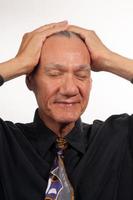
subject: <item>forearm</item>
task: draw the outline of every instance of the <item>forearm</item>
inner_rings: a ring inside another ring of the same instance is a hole
[[[122,77],[130,81],[133,79],[133,60],[119,55],[113,52],[111,52],[106,58],[105,60],[104,58],[103,65],[103,71],[111,72],[112,73]]]
[[[15,78],[24,74],[25,74],[25,65],[21,60],[17,58],[14,58],[10,60],[2,63],[0,63],[0,74],[4,79],[4,81],[7,81],[11,79]]]
[[[67,21],[63,21],[63,22],[48,24],[50,25],[45,25],[31,32],[27,33],[24,35],[18,52],[16,57],[15,58],[3,63],[0,63],[0,74],[4,79],[4,81],[6,81],[14,78],[24,74],[30,74],[34,69],[37,64],[38,64],[41,52],[42,47],[47,37],[57,32],[66,30],[68,25],[67,26]]]

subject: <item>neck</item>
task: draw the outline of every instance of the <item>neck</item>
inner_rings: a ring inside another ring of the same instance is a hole
[[[49,129],[50,129],[59,137],[63,137],[67,135],[73,128],[75,124],[75,122],[65,123],[66,122],[62,123],[58,122],[52,119],[47,117],[41,113],[39,110],[39,115],[41,119]]]

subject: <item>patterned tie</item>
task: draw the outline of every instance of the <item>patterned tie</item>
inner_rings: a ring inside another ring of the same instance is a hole
[[[63,155],[64,151],[67,147],[67,143],[65,139],[63,138],[57,138],[56,143],[57,141],[57,156],[54,161],[54,164],[50,172],[50,174],[47,187],[45,194],[45,196],[44,200],[74,200],[74,191],[72,186],[67,176],[66,171],[64,165],[63,159],[64,157]]]

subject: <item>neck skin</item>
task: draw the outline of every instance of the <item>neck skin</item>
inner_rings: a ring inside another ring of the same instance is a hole
[[[41,119],[47,127],[51,130],[59,137],[64,137],[72,130],[75,125],[75,122],[65,123],[60,123],[55,121],[50,118],[46,117],[39,109],[39,115]]]

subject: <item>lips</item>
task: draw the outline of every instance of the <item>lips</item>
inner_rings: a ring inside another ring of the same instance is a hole
[[[55,104],[60,107],[64,108],[68,108],[73,107],[73,106],[78,104],[79,103],[81,102],[77,101],[73,101],[67,100],[65,101],[56,101]]]
[[[57,102],[59,103],[55,103],[55,104],[58,110],[58,108],[60,108],[64,110],[65,111],[67,109],[71,109],[75,108],[76,104],[77,105],[79,104],[75,102],[71,103],[65,102]]]
[[[57,101],[54,103],[63,104],[73,104],[80,103],[80,101],[71,101],[68,100],[64,101]]]

